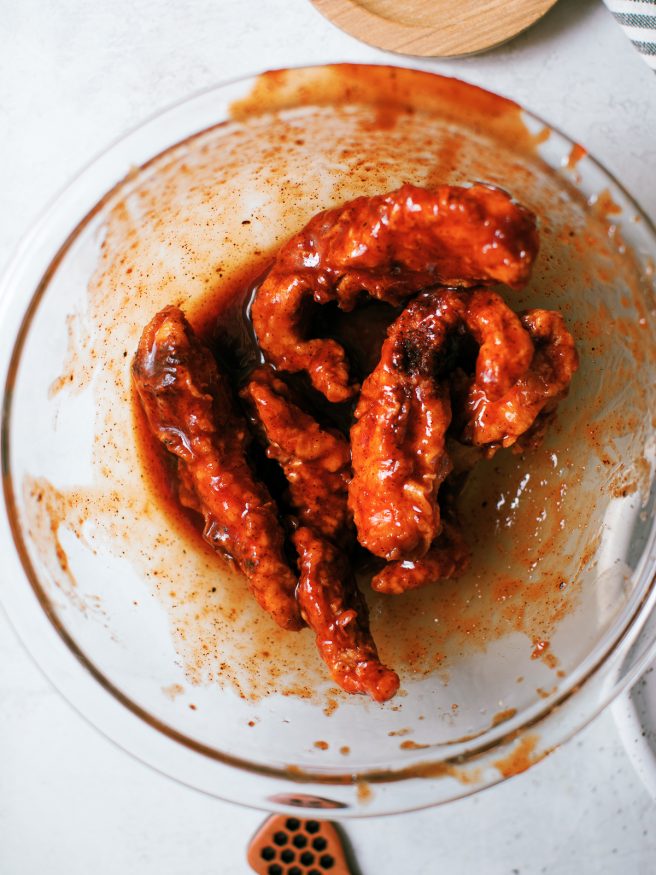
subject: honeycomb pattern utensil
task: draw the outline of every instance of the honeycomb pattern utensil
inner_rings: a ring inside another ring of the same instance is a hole
[[[342,841],[336,827],[329,821],[282,815],[273,815],[264,822],[249,845],[247,859],[252,869],[259,875],[354,875],[348,863]]]

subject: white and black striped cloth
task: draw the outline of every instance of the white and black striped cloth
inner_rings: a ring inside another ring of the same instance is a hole
[[[649,66],[656,71],[656,0],[604,0],[604,1],[635,47]]]

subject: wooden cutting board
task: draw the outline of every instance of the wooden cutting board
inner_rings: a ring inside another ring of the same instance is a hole
[[[386,50],[407,54],[436,57],[460,56],[481,52],[507,41],[527,28],[540,18],[555,4],[556,0],[310,0],[318,10],[341,29],[367,43]]]

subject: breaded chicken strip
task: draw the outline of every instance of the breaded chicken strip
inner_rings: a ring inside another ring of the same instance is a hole
[[[299,554],[300,578],[297,597],[303,618],[315,634],[318,650],[336,682],[347,692],[368,694],[378,702],[394,696],[399,684],[398,676],[380,662],[369,627],[367,606],[359,590],[343,548],[353,542],[352,523],[347,503],[347,489],[350,478],[350,452],[348,441],[337,431],[324,428],[296,402],[288,386],[279,379],[269,366],[255,370],[240,395],[246,402],[255,426],[267,448],[267,455],[280,464],[289,484],[289,504],[302,525],[292,537]]]
[[[572,378],[578,367],[578,357],[572,335],[567,329],[561,313],[540,309],[526,311],[520,316],[522,324],[532,340],[535,351],[528,370],[502,395],[492,394],[476,381],[472,383],[458,420],[464,423],[459,431],[462,442],[484,448],[489,456],[501,447],[509,447],[532,429],[540,417],[552,412],[559,401],[566,395]]]
[[[369,629],[367,606],[357,587],[345,554],[327,540],[306,526],[295,531],[293,539],[299,555],[300,578],[297,596],[304,619],[315,633],[318,650],[336,682],[348,693],[368,693],[375,701],[382,702],[394,696],[399,686],[399,679],[396,673],[382,664]]]
[[[270,366],[262,366],[253,372],[241,393],[256,429],[260,434],[266,449],[267,456],[280,464],[288,483],[290,503],[300,522],[331,539],[343,540],[352,524],[347,504],[347,490],[351,475],[349,442],[339,431],[321,427],[317,421],[296,403],[287,385],[278,378]]]
[[[260,347],[278,368],[292,372],[307,371],[314,386],[331,401],[343,401],[353,396],[358,388],[349,384],[349,370],[343,348],[333,339],[306,337],[306,303],[313,299],[320,304],[335,300],[342,310],[352,310],[364,294],[397,305],[418,291],[435,284],[466,287],[501,282],[518,289],[527,282],[539,244],[534,215],[498,188],[477,184],[469,188],[444,185],[431,191],[407,184],[389,194],[361,198],[318,214],[280,249],[272,268],[256,294],[251,311]]]
[[[219,372],[211,351],[196,337],[180,308],[169,306],[158,313],[143,332],[133,364],[133,378],[152,433],[177,460],[180,477],[179,497],[182,503],[201,513],[205,519],[204,538],[216,551],[233,560],[246,577],[251,590],[260,605],[285,629],[299,629],[303,625],[295,598],[296,578],[284,557],[283,548],[284,539],[275,504],[264,485],[256,480],[246,458],[249,437],[246,423],[237,412],[226,381]]]
[[[458,577],[465,571],[469,564],[471,554],[459,528],[451,522],[443,522],[441,533],[433,543],[424,557],[414,560],[402,560],[388,563],[371,581],[371,586],[375,591],[391,595],[398,595],[410,590],[415,589],[443,580]]]
[[[525,373],[533,357],[533,345],[525,329],[500,296],[486,289],[472,291],[436,290],[420,293],[389,328],[378,365],[364,382],[351,431],[353,477],[349,489],[349,499],[360,543],[375,554],[390,561],[418,559],[425,555],[440,531],[440,515],[437,497],[439,487],[453,466],[445,447],[445,434],[451,423],[451,405],[447,378],[459,339],[468,332],[479,345],[473,384],[484,386],[488,394],[497,397]]]

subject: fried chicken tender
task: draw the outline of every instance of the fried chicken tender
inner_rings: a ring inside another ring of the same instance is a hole
[[[484,290],[477,290],[470,296],[464,321],[465,326],[480,347],[477,359],[474,385],[481,388],[492,399],[499,398],[509,391],[527,371],[533,358],[534,347],[528,332],[516,314],[509,308],[498,294]]]
[[[424,557],[413,560],[405,560],[388,563],[371,581],[372,588],[378,592],[393,595],[397,595],[441,580],[460,576],[468,567],[471,553],[458,527],[451,522],[444,522],[440,534]]]
[[[296,579],[283,555],[283,534],[275,505],[265,486],[256,480],[245,455],[249,437],[245,423],[237,412],[225,379],[219,372],[212,354],[196,336],[180,309],[170,305],[156,315],[143,332],[133,364],[133,378],[152,433],[177,460],[180,483],[179,498],[183,504],[203,514],[205,522],[203,537],[218,552],[233,560],[246,577],[251,591],[260,605],[285,629],[299,629],[303,625],[295,598]]]
[[[347,440],[338,430],[322,428],[316,420],[296,404],[287,385],[277,378],[271,366],[262,366],[251,373],[248,383],[240,394],[246,402],[254,424],[265,444],[267,456],[280,464],[289,485],[289,500],[301,523],[333,540],[347,535],[352,519],[347,504],[347,491],[350,478],[350,448]]]
[[[490,456],[500,447],[509,447],[539,424],[538,417],[553,412],[557,403],[566,395],[573,375],[578,367],[578,357],[572,336],[567,329],[561,313],[540,309],[528,310],[520,316],[522,324],[532,339],[535,351],[529,368],[504,395],[493,396],[475,380],[470,388],[461,418],[465,421],[461,433],[462,442],[485,448]]]
[[[398,691],[399,679],[396,673],[381,663],[369,627],[367,606],[357,587],[346,556],[328,540],[307,527],[302,527],[294,533],[293,540],[299,555],[300,578],[297,595],[303,618],[315,633],[318,650],[336,682],[348,693],[366,693],[377,702],[385,702]]]
[[[307,371],[314,387],[335,403],[354,397],[358,387],[349,384],[349,371],[344,350],[334,339],[306,338],[306,303],[313,299],[321,305],[334,300],[342,310],[351,311],[364,294],[397,305],[421,289],[438,284],[465,287],[502,282],[516,289],[527,283],[539,245],[534,215],[499,189],[477,183],[470,188],[444,185],[430,191],[406,183],[400,189],[381,196],[363,197],[318,214],[280,249],[272,268],[256,294],[252,309],[253,324],[262,350],[278,368],[292,372]]]
[[[390,561],[419,559],[426,554],[440,530],[440,513],[436,492],[452,467],[445,445],[445,435],[452,419],[447,376],[452,354],[447,341],[469,331],[480,344],[476,365],[475,386],[479,381],[493,397],[499,395],[525,372],[533,356],[533,344],[519,320],[498,294],[482,289],[472,291],[436,290],[423,292],[410,303],[388,331],[377,367],[364,382],[351,431],[353,477],[349,489],[349,499],[360,543],[375,554]]]
[[[254,370],[241,394],[249,407],[254,424],[267,446],[267,455],[280,464],[289,484],[289,503],[302,524],[292,537],[299,554],[300,578],[296,596],[303,618],[314,632],[319,652],[337,683],[347,692],[367,693],[378,702],[394,696],[399,684],[398,675],[381,664],[369,628],[367,607],[357,585],[344,552],[335,542],[352,541],[352,522],[347,503],[347,489],[350,478],[350,450],[347,440],[339,432],[322,428],[315,419],[296,404],[288,386],[279,379],[269,365]]]

